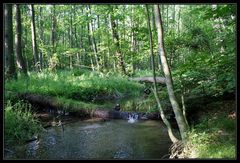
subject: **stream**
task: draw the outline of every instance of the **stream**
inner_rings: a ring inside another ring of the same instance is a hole
[[[162,121],[158,120],[139,120],[137,115],[132,114],[128,119],[111,119],[107,121],[97,121],[93,119],[82,120],[72,117],[69,115],[63,117],[71,120],[70,123],[63,123],[63,126],[59,125],[46,128],[38,137],[38,139],[21,145],[16,144],[14,145],[5,145],[4,156],[5,159],[160,159],[168,154],[169,147],[172,144],[169,138],[167,130]],[[120,106],[122,111],[129,111],[133,113],[137,111],[144,110],[145,112],[154,107],[155,103],[148,102],[145,97],[138,97],[136,98],[130,98],[105,101],[96,101],[96,103],[102,103],[108,106],[107,108],[114,108],[118,103]],[[53,114],[50,109],[50,114]]]
[[[139,120],[133,123],[130,123],[126,120],[111,120],[104,122],[100,122],[78,121],[64,125],[64,128],[57,126],[49,128],[40,135],[38,140],[33,141],[24,145],[16,145],[11,151],[5,151],[4,153],[5,159],[159,159],[168,153],[169,146],[172,144],[168,136],[166,128],[161,121],[149,120],[145,121]]]

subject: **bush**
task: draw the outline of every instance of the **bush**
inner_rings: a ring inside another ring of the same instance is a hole
[[[13,105],[10,101],[7,101],[4,114],[5,116],[5,126],[4,130],[5,140],[10,143],[15,141],[22,142],[31,139],[34,135],[39,133],[42,129],[40,123],[35,119],[33,114],[31,105],[23,102],[24,101],[21,101]]]
[[[188,153],[187,157],[192,157],[194,156],[188,155],[194,152],[195,156],[193,157],[201,158],[234,158],[236,153],[235,152],[236,147],[235,132],[235,124],[234,120],[226,119],[228,118],[221,116],[217,116],[219,117],[211,118],[207,117],[204,119],[202,119],[202,122],[194,127],[188,134],[188,142],[186,148],[185,153]]]

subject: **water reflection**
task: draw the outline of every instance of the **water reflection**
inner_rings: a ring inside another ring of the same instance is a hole
[[[50,128],[40,136],[39,141],[35,141],[20,147],[14,147],[18,149],[14,155],[5,154],[5,158],[20,159],[159,159],[168,152],[168,149],[171,143],[167,134],[166,129],[160,121],[143,121],[139,120],[132,124],[130,124],[125,120],[113,120],[105,122],[87,122],[81,121],[65,125],[64,136],[62,136],[63,131],[60,126]]]

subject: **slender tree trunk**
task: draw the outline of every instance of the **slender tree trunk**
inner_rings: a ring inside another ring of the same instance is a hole
[[[90,31],[90,32],[92,44],[94,54],[97,67],[98,72],[100,68],[99,64],[99,61],[97,53],[98,53],[97,50],[96,42],[94,34],[93,23],[91,19],[89,23]],[[91,9],[90,4],[88,7],[90,15],[91,15]]]
[[[168,31],[169,23],[169,17],[168,19],[169,13],[169,9],[168,11],[169,7],[170,6],[166,5],[167,10],[166,8],[167,11],[167,15],[166,13],[167,18],[166,25],[166,33]]]
[[[73,32],[72,21],[73,21],[72,18],[73,20],[72,13],[73,13],[72,10],[72,6],[69,7],[71,7],[70,12],[71,10],[70,17],[70,21],[69,34],[70,48],[73,48]],[[73,67],[73,63],[72,65],[73,59],[73,55],[71,51],[71,54],[69,56],[69,68],[72,69]]]
[[[118,66],[121,70],[122,73],[126,75],[125,63],[124,62],[123,56],[120,49],[119,37],[117,31],[116,23],[113,18],[113,15],[112,15],[114,11],[113,12],[113,8],[111,8],[110,20],[112,29],[113,39],[114,37],[114,42],[116,49],[116,55],[118,62]]]
[[[174,143],[178,141],[178,140],[174,135],[172,131],[172,128],[163,111],[160,101],[160,99],[157,93],[156,75],[155,70],[155,66],[153,50],[152,35],[150,22],[150,18],[148,9],[148,5],[146,5],[147,14],[148,22],[149,35],[150,39],[149,38],[150,42],[150,46],[151,56],[152,66],[154,82],[153,85],[154,83],[154,88],[153,90],[155,97],[157,101],[158,106],[160,113],[160,115],[164,123],[167,127],[169,136],[172,142]]]
[[[84,28],[82,24],[81,27],[81,28],[80,32],[81,30],[80,35],[80,47],[81,51],[80,56],[82,56],[82,63],[85,64],[85,60],[86,52],[83,40],[84,34],[84,30],[83,32]],[[81,8],[81,13],[83,16],[83,8]]]
[[[44,45],[44,29],[43,24],[44,22],[42,16],[43,16],[42,13],[42,9],[44,8],[40,7],[39,9],[40,13],[39,11],[40,15],[40,21],[39,19],[40,25],[40,34],[41,44]],[[43,56],[43,52],[41,49],[40,56],[40,66],[42,70],[44,66],[44,64],[43,66],[44,60]]]
[[[180,81],[182,92],[181,97],[182,107],[184,119],[186,124],[189,125],[187,120],[186,117],[186,111],[185,100],[184,95],[185,97],[185,89],[182,82],[182,79],[180,79]]]
[[[98,54],[99,52],[99,50],[100,52],[102,47],[101,44],[102,39],[101,41],[101,39],[102,33],[100,29],[100,15],[97,15],[97,27],[98,31],[100,31],[97,36],[96,46],[98,50]],[[98,59],[99,65],[100,66],[99,69],[102,69],[100,68],[105,67],[105,63],[104,61],[106,57],[106,53],[103,53],[103,55],[98,55]]]
[[[72,63],[72,54],[70,54],[69,59],[69,68],[72,69],[73,68]]]
[[[32,45],[34,58],[34,62],[35,70],[39,71],[39,59],[37,45],[36,38],[36,34],[35,21],[35,17],[34,6],[32,5],[30,5],[31,15],[31,23],[32,39]]]
[[[177,32],[179,37],[180,33],[180,28],[181,14],[181,6],[179,6],[178,19],[178,26],[177,24],[178,28],[177,27],[178,31],[179,32]]]
[[[30,66],[27,58],[27,50],[25,50],[29,47],[27,47],[28,39],[28,28],[25,26],[23,26],[24,28],[25,41],[24,42],[24,51],[25,51],[24,55],[26,63],[26,66],[28,70],[30,70]],[[23,10],[23,14],[26,14],[27,12],[28,7],[27,6],[23,6],[24,12]],[[26,15],[25,16],[26,18]]]
[[[134,29],[135,25],[134,20],[134,5],[132,5],[131,8],[131,15],[130,19],[131,19],[130,23],[131,29],[131,38],[130,36],[131,41],[130,39],[131,45],[131,53],[132,51],[131,60],[133,73],[134,75],[135,70],[135,66],[136,68],[134,61],[133,62],[134,55],[136,51],[136,48],[134,42],[135,38],[134,40],[135,34]]]
[[[52,22],[51,35],[52,49],[52,55],[56,52],[56,48],[55,46],[56,42],[55,44],[56,38],[56,20],[57,22],[56,17],[56,13],[55,4],[53,4],[52,13]]]
[[[75,39],[74,43],[74,47],[79,47],[78,44],[78,39],[77,35],[78,37],[76,25],[75,23],[74,28],[74,35]],[[76,20],[76,5],[73,5],[73,10],[74,20]]]
[[[172,16],[173,20],[172,29],[174,31],[173,34],[175,36],[176,25],[174,24],[176,24],[175,21],[175,16],[176,10],[175,9],[175,5],[173,5],[173,9]]]
[[[154,5],[155,19],[157,30],[158,35],[158,39],[159,55],[161,56],[161,60],[164,74],[166,79],[166,83],[170,101],[175,115],[176,119],[180,132],[182,140],[185,141],[186,139],[186,132],[187,132],[189,127],[188,126],[185,121],[183,114],[176,99],[173,88],[172,79],[169,67],[168,66],[165,49],[164,50],[163,37],[163,33],[162,24],[159,6],[158,5]]]
[[[70,33],[69,34],[70,48],[73,48],[73,30],[72,23],[73,19],[72,21],[73,17],[72,16],[72,6],[69,7],[71,7],[70,12],[71,10],[70,17],[70,24],[69,29]]]
[[[16,41],[15,39],[16,43],[16,51],[17,65],[21,72],[22,71],[26,76],[27,74],[27,70],[26,65],[24,59],[22,55],[22,34],[21,17],[21,13],[19,4],[16,4]]]
[[[77,65],[79,68],[80,64],[80,59],[79,52],[77,52]]]
[[[4,30],[5,44],[4,49],[6,64],[5,63],[6,69],[6,77],[9,78],[17,78],[16,69],[14,61],[13,43],[13,31],[12,14],[12,5],[10,4],[5,4],[4,9],[4,17],[5,23]]]

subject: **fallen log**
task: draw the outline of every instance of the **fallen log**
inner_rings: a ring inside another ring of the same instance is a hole
[[[153,77],[137,77],[133,78],[129,78],[129,80],[141,82],[148,82],[153,83],[154,81]],[[163,77],[156,77],[156,82],[162,84],[166,84],[165,78]]]
[[[80,104],[79,105],[69,104],[67,105],[61,101],[57,100],[59,99],[54,97],[49,96],[45,96],[31,93],[23,93],[25,94],[20,94],[18,97],[22,99],[26,100],[32,104],[40,106],[42,109],[45,108],[49,108],[57,114],[58,110],[63,110],[68,111],[70,115],[75,116],[82,118],[88,118],[93,117],[105,119],[128,119],[129,115],[133,114],[137,114],[139,119],[145,120],[150,119],[160,119],[159,113],[158,112],[154,113],[150,113],[146,114],[147,113],[127,112],[118,111],[111,109],[106,109],[94,107],[93,106],[89,104],[89,106],[85,105],[88,108],[84,108],[84,106]]]

